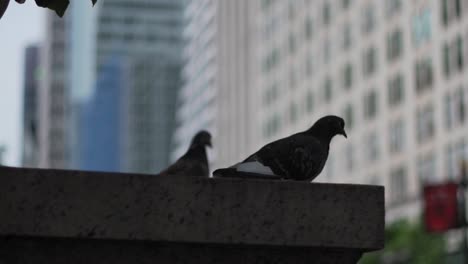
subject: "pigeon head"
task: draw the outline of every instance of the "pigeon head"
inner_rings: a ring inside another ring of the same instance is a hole
[[[307,132],[314,134],[314,135],[324,139],[330,140],[336,135],[343,135],[346,139],[347,137],[346,133],[344,129],[345,123],[342,118],[337,116],[330,115],[321,118],[317,121],[315,123]]]
[[[212,147],[211,138],[211,134],[208,132],[204,130],[202,130],[197,133],[192,140],[191,145],[192,146],[205,146]]]

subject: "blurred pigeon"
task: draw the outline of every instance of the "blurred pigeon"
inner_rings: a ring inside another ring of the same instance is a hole
[[[173,164],[166,169],[161,172],[160,171],[160,175],[181,175],[200,176],[209,177],[209,168],[205,145],[206,146],[211,147],[211,135],[209,132],[202,130],[197,133],[193,138],[191,142],[190,146],[186,153],[181,157]]]
[[[345,124],[342,118],[335,116],[325,116],[318,120],[312,127],[307,130],[273,142],[266,145],[243,161],[230,167],[216,170],[213,174],[216,177],[230,177],[241,174],[250,177],[271,178],[275,178],[310,181],[314,179],[322,170],[328,157],[329,149],[329,145],[333,137],[339,134],[347,137],[344,128]]]

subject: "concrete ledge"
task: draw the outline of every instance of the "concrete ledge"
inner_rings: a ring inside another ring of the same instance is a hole
[[[120,241],[163,244],[194,245],[201,247],[257,247],[272,251],[271,247],[306,249],[309,255],[314,250],[364,252],[382,248],[384,244],[384,188],[379,186],[322,184],[311,184],[302,182],[238,179],[210,179],[194,177],[160,177],[152,175],[123,174],[57,170],[23,169],[0,167],[0,244],[16,244],[19,248],[34,244],[37,239],[48,238],[48,243],[54,244],[55,239],[73,239],[74,243],[90,245],[94,243],[116,243]]]

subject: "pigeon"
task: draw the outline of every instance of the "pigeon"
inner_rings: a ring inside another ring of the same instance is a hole
[[[228,168],[219,169],[213,172],[213,177],[233,177],[237,174],[252,177],[281,179],[305,181],[311,181],[317,177],[322,170],[326,162],[329,151],[329,145],[332,139],[336,135],[342,135],[346,138],[348,138],[344,129],[345,123],[343,119],[337,116],[330,115],[321,118],[311,127],[308,130],[294,134],[288,137],[277,140],[266,145],[243,161]]]
[[[209,177],[209,169],[208,160],[205,146],[212,147],[211,140],[211,134],[203,129],[197,133],[193,138],[191,142],[190,146],[186,153],[181,157],[173,164],[166,169],[160,172],[159,175],[183,175],[198,176]]]

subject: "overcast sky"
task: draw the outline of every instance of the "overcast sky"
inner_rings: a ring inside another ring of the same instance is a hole
[[[35,1],[27,0],[25,4],[19,5],[15,1],[11,0],[9,6],[4,15],[0,20],[0,125],[0,145],[6,145],[7,151],[4,164],[15,166],[20,164],[21,143],[21,128],[23,81],[23,66],[24,50],[27,45],[41,42],[44,35],[44,13],[50,11],[36,6]]]

